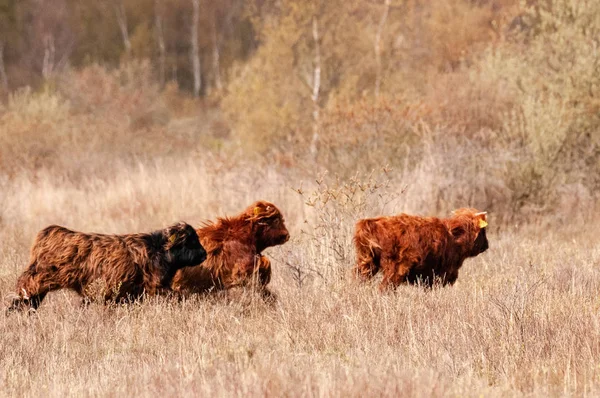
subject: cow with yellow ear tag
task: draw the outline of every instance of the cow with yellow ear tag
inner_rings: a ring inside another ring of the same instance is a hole
[[[209,222],[196,231],[202,244],[207,250],[208,258],[202,265],[194,270],[190,269],[183,269],[175,275],[172,286],[173,290],[185,295],[250,285],[256,288],[267,298],[273,298],[273,294],[266,288],[271,278],[271,261],[261,253],[269,247],[285,244],[289,238],[289,233],[285,225],[283,216],[278,208],[272,203],[264,201],[257,201],[236,216],[219,218],[214,222]]]
[[[382,290],[391,287],[395,287],[403,283],[419,283],[428,286],[438,283],[445,285],[454,283],[458,277],[458,272],[466,258],[477,256],[488,249],[487,230],[487,213],[468,208],[462,208],[453,212],[453,216],[448,218],[424,217],[405,214],[361,220],[357,223],[354,241],[357,253],[356,275],[363,280],[369,279],[381,270],[383,271]]]

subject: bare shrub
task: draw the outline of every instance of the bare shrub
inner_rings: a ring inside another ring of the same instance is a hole
[[[305,192],[302,187],[294,189],[303,198],[305,205],[313,210],[312,214],[306,220],[301,232],[311,244],[311,250],[316,258],[320,258],[318,274],[326,280],[333,281],[341,277],[348,271],[348,267],[354,260],[354,253],[352,245],[352,239],[355,221],[359,218],[369,215],[382,214],[393,209],[394,203],[401,193],[390,189],[390,169],[383,169],[379,172],[372,172],[368,174],[357,174],[347,180],[337,176],[331,177],[324,173],[317,178],[315,188],[311,191]],[[296,275],[296,280],[302,280],[302,275]],[[298,274],[299,270],[291,269]]]

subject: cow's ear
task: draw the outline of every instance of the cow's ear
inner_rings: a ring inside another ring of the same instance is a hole
[[[461,225],[456,225],[458,226],[453,227],[450,231],[453,237],[457,239],[462,237],[466,232],[465,228]]]
[[[167,231],[166,236],[169,246],[174,245],[178,241],[183,241],[189,236],[188,225],[182,222],[170,228]]]
[[[487,212],[480,212],[473,215],[476,217],[477,221],[477,226],[481,229],[482,229],[488,226],[487,217]]]

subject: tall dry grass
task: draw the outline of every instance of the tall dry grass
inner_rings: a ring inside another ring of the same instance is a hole
[[[251,79],[239,98],[224,112],[256,111],[255,118],[237,115],[256,131],[247,136],[212,106],[180,96],[173,87],[160,91],[145,63],[132,63],[111,72],[95,65],[61,76],[37,93],[25,90],[13,94],[0,109],[0,296],[6,301],[27,261],[29,247],[37,231],[52,222],[83,231],[118,233],[152,230],[181,219],[197,225],[202,221],[237,212],[258,198],[273,201],[282,209],[293,238],[286,245],[267,250],[274,269],[272,287],[280,299],[272,307],[250,292],[235,291],[178,302],[158,297],[132,306],[79,306],[79,300],[70,292],[51,293],[37,314],[0,317],[0,396],[214,395],[219,396],[516,396],[599,396],[600,372],[598,178],[598,103],[595,95],[597,59],[595,22],[585,16],[600,14],[594,1],[552,0],[528,11],[516,38],[482,38],[459,20],[446,21],[455,8],[441,8],[436,17],[445,23],[431,25],[435,71],[421,72],[418,59],[388,77],[386,88],[391,90],[408,75],[432,80],[428,90],[406,89],[396,95],[383,89],[379,99],[332,97],[319,122],[320,140],[314,153],[307,153],[305,141],[292,129],[294,122],[309,125],[295,110],[307,97],[292,97],[286,107],[274,109],[271,105],[294,91],[273,78],[267,91]],[[355,258],[351,241],[354,222],[361,217],[404,212],[445,216],[452,208],[470,206],[490,211],[489,251],[465,263],[456,286],[428,291],[407,285],[390,294],[380,294],[375,283],[360,285],[348,275]],[[492,2],[481,2],[475,30],[495,16]],[[447,46],[441,40],[455,24],[466,30]],[[266,152],[252,151],[273,139],[278,143]],[[462,48],[472,50],[462,63]],[[280,135],[267,136],[274,125]],[[479,49],[488,40],[493,46]]]
[[[116,395],[319,396],[432,396],[597,395],[600,391],[600,334],[598,290],[600,286],[598,228],[593,222],[559,229],[535,224],[498,228],[496,214],[490,214],[490,250],[466,263],[455,287],[428,290],[405,285],[393,293],[379,294],[376,284],[359,285],[348,275],[353,259],[351,237],[353,220],[361,216],[417,209],[413,202],[419,195],[391,180],[385,172],[345,180],[323,175],[301,185],[279,170],[226,166],[200,159],[179,159],[126,165],[109,175],[89,175],[86,180],[74,182],[52,173],[23,174],[2,182],[0,245],[0,295],[11,293],[16,279],[27,263],[27,250],[36,231],[48,223],[59,223],[85,231],[122,232],[152,229],[182,218],[196,224],[202,219],[235,212],[257,198],[271,199],[281,207],[294,237],[284,246],[267,250],[275,266],[272,286],[280,300],[270,307],[257,296],[241,291],[177,302],[159,298],[129,306],[107,307],[97,304],[82,309],[73,293],[52,293],[37,314],[0,317],[0,391],[7,396],[112,396]]]

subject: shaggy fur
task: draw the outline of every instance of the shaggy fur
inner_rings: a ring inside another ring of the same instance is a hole
[[[289,233],[285,226],[282,214],[274,204],[263,201],[258,201],[250,206],[237,216],[225,218],[219,218],[216,223],[209,223],[197,230],[198,235],[208,254],[207,260],[199,267],[181,269],[174,277],[172,286],[173,290],[184,294],[205,292],[213,290],[227,289],[252,283],[257,287],[268,297],[272,294],[265,288],[271,278],[271,266],[270,261],[260,253],[268,247],[284,244],[289,238]]]
[[[126,301],[139,298],[144,294],[153,295],[169,289],[170,284],[175,272],[181,268],[201,264],[206,258],[206,252],[200,243],[194,228],[185,223],[179,223],[165,229],[145,234],[109,235],[76,232],[60,226],[50,226],[39,232],[32,247],[29,266],[17,280],[17,293],[19,297],[14,299],[8,311],[30,308],[37,309],[48,292],[64,288],[72,289],[85,298],[94,298],[93,286],[103,285],[102,297],[106,300]]]
[[[383,279],[380,286],[382,290],[405,282],[422,283],[431,287],[436,280],[443,285],[454,283],[458,276],[458,271],[467,257],[474,257],[488,249],[485,227],[487,223],[486,214],[473,209],[460,209],[455,211],[453,217],[442,219],[431,217],[422,217],[403,214],[395,216],[360,220],[357,224],[354,239],[357,255],[356,274],[363,280],[371,278],[381,269],[383,273]]]

